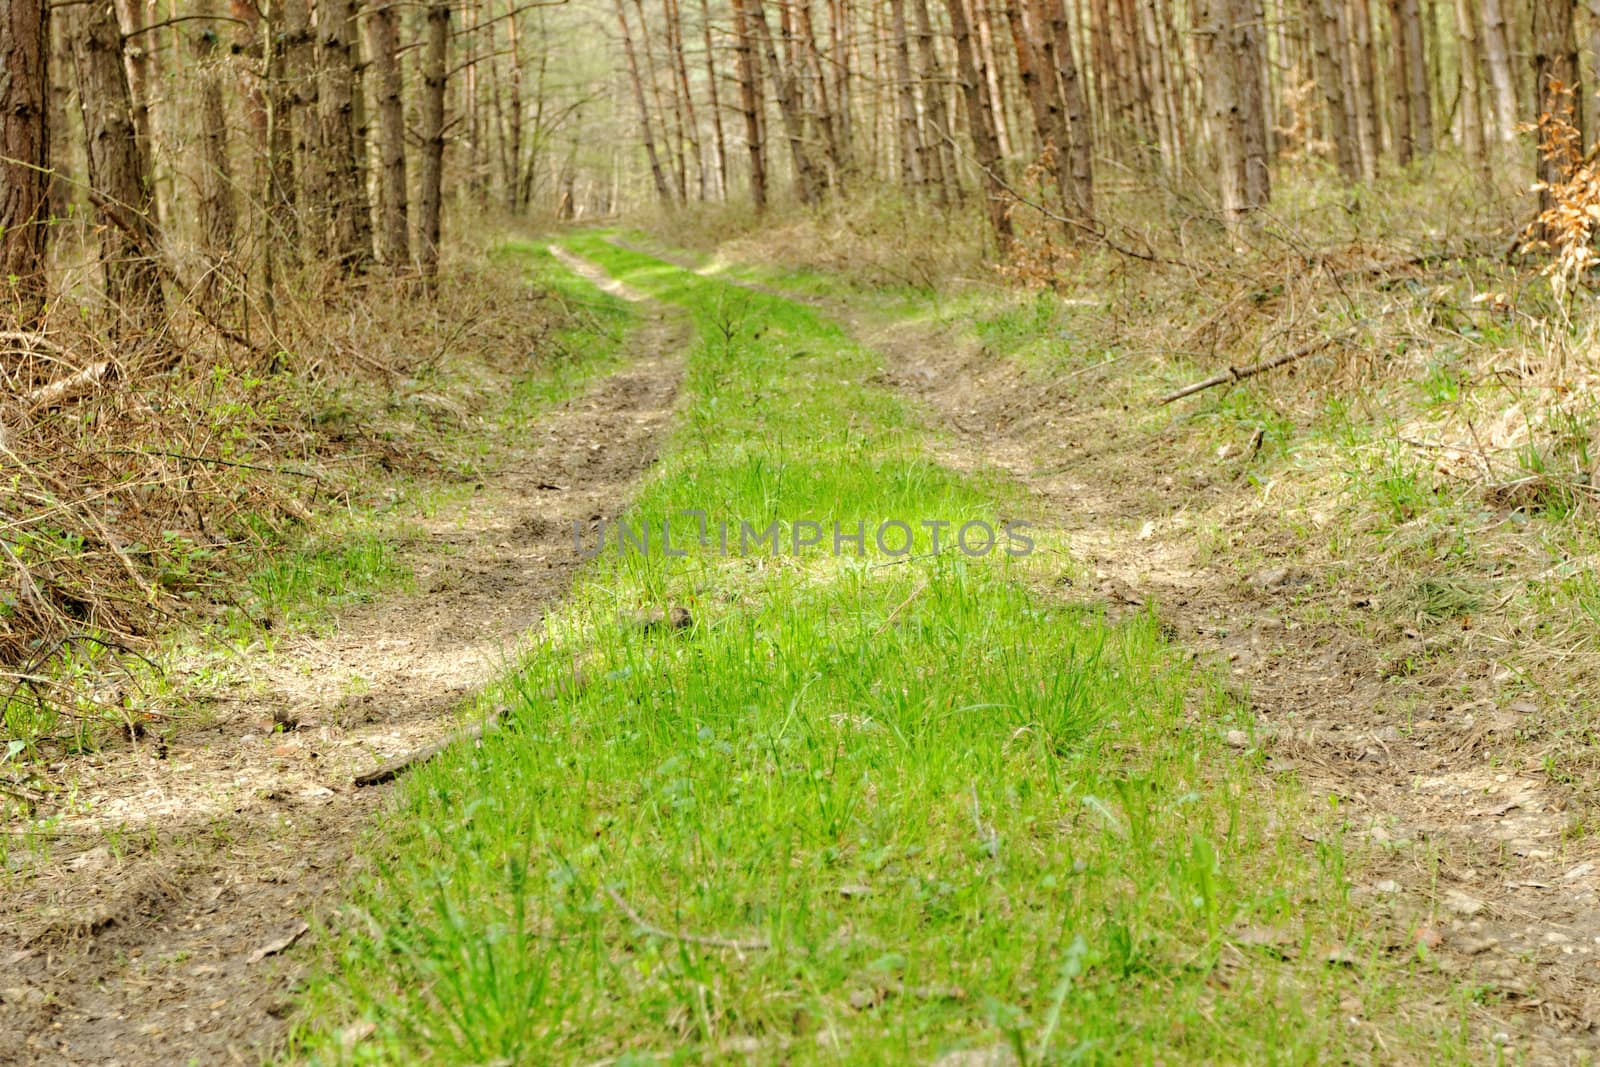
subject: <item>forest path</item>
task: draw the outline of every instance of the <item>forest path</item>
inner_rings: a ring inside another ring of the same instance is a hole
[[[1295,775],[1318,803],[1336,802],[1353,852],[1354,892],[1396,954],[1426,953],[1437,968],[1485,991],[1470,1011],[1484,1040],[1513,1042],[1524,1063],[1568,1063],[1594,1056],[1600,1019],[1600,846],[1593,837],[1567,833],[1574,814],[1517,738],[1519,718],[1533,710],[1507,694],[1509,674],[1445,639],[1375,617],[1376,605],[1342,603],[1324,535],[1280,513],[1267,487],[1246,479],[1255,447],[1241,438],[1222,451],[1213,470],[1194,470],[1171,430],[1145,429],[1124,398],[1141,395],[1107,363],[1052,380],[983,350],[963,327],[890,320],[859,309],[843,313],[859,340],[883,354],[891,383],[915,399],[949,438],[932,446],[939,462],[962,469],[999,468],[1025,486],[1036,500],[1041,521],[1065,533],[1075,560],[1093,575],[1096,587],[1077,593],[1106,602],[1113,613],[1154,606],[1173,638],[1204,660],[1218,661],[1255,712],[1255,736],[1236,739],[1242,758],[1261,752],[1270,775]],[[1412,676],[1411,665],[1426,658],[1431,669]]]
[[[415,574],[415,592],[383,597],[340,614],[327,633],[284,638],[272,654],[249,662],[247,676],[212,721],[165,742],[106,751],[83,760],[74,796],[42,833],[49,849],[11,851],[8,889],[0,905],[0,1063],[57,1064],[254,1063],[278,1045],[288,1024],[292,987],[304,968],[290,948],[363,861],[356,848],[388,790],[353,787],[352,776],[445,736],[457,726],[456,709],[516,657],[518,646],[566,592],[581,561],[572,541],[573,522],[618,516],[655,456],[682,379],[683,324],[659,315],[629,337],[629,362],[529,426],[471,498],[424,520],[421,535],[396,549]]]

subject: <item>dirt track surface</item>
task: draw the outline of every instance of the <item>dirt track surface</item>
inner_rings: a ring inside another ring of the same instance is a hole
[[[76,795],[57,811],[44,856],[15,849],[0,919],[0,1064],[251,1064],[272,1053],[285,1034],[306,919],[337,899],[338,887],[362,861],[355,848],[391,787],[355,788],[353,775],[439,739],[456,728],[461,702],[513,660],[520,644],[568,589],[578,564],[571,523],[618,515],[654,458],[681,380],[681,330],[659,319],[633,336],[631,362],[528,428],[471,499],[425,521],[422,535],[398,548],[416,575],[416,589],[344,612],[325,635],[288,637],[269,657],[248,663],[248,676],[210,722],[171,739],[104,751],[80,762]],[[274,716],[299,725],[275,732]]]
[[[1478,984],[1491,994],[1472,1009],[1478,1037],[1505,1046],[1513,1062],[1552,1064],[1592,1061],[1600,1049],[1600,850],[1591,836],[1571,839],[1569,798],[1541,774],[1539,752],[1518,739],[1539,720],[1539,709],[1506,694],[1511,678],[1489,652],[1445,631],[1422,633],[1375,618],[1360,589],[1351,588],[1323,547],[1290,525],[1274,500],[1241,477],[1250,449],[1207,469],[1180,456],[1177,433],[1143,430],[1116,399],[1131,391],[1103,366],[1067,380],[1042,381],[948,329],[856,321],[856,334],[885,355],[891,384],[914,397],[952,438],[938,460],[957,469],[999,468],[1022,482],[1034,496],[1040,521],[1065,532],[1074,558],[1094,573],[1093,588],[1068,591],[1122,612],[1152,603],[1176,640],[1229,674],[1256,714],[1256,737],[1236,739],[1242,756],[1259,744],[1270,773],[1297,775],[1313,798],[1337,796],[1367,861],[1354,892],[1394,954],[1414,954],[1420,940],[1441,970]],[[1200,531],[1220,531],[1204,548]]]

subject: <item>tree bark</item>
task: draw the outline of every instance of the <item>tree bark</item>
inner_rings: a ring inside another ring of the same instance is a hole
[[[1469,159],[1480,164],[1485,162],[1485,144],[1484,103],[1480,73],[1482,64],[1477,19],[1472,0],[1454,0],[1454,11],[1459,47],[1458,55],[1461,90],[1460,123],[1463,148]]]
[[[928,168],[925,148],[919,133],[918,110],[911,67],[904,0],[889,0],[892,54],[896,98],[898,105],[899,152],[903,181],[910,190],[921,191],[925,185]]]
[[[0,312],[24,327],[35,325],[46,304],[48,288],[45,266],[50,191],[49,66],[51,47],[48,4],[43,0],[12,0],[0,6],[0,272],[3,299]]]
[[[1337,165],[1342,176],[1349,181],[1360,180],[1360,165],[1352,132],[1352,116],[1344,89],[1347,82],[1345,67],[1345,50],[1334,0],[1305,0],[1305,16],[1310,28],[1317,69],[1316,74],[1329,120]]]
[[[1509,143],[1515,138],[1520,112],[1517,101],[1517,91],[1512,71],[1508,30],[1502,7],[1504,0],[1480,0],[1483,54],[1490,81],[1496,134],[1501,143]]]
[[[97,0],[68,8],[89,168],[89,182],[100,226],[103,275],[107,297],[122,314],[122,329],[135,335],[153,333],[163,325],[164,304],[159,270],[156,261],[156,231],[151,215],[153,201],[149,169],[133,120],[132,102],[121,52],[122,37],[116,16],[105,0]]]
[[[735,32],[736,67],[747,148],[750,159],[752,198],[757,212],[764,211],[768,202],[767,175],[762,112],[761,75],[758,56],[751,40],[752,31],[747,6],[752,0],[732,0]]]
[[[1041,0],[1051,29],[1044,44],[1046,64],[1054,70],[1070,134],[1068,149],[1077,219],[1088,226],[1094,226],[1093,131],[1091,113],[1085,101],[1083,88],[1074,56],[1072,37],[1065,0]]]
[[[1215,150],[1223,219],[1231,229],[1264,204],[1270,190],[1264,156],[1258,155],[1261,134],[1253,138],[1248,119],[1253,111],[1247,97],[1254,96],[1259,100],[1259,76],[1246,53],[1258,45],[1252,33],[1250,13],[1239,0],[1197,0],[1193,10],[1196,46],[1205,90],[1206,112]]]
[[[728,178],[727,147],[722,114],[708,0],[700,0],[707,81],[716,158],[717,192],[719,198],[726,200],[728,193]]]
[[[1564,123],[1577,132],[1582,130],[1582,97],[1572,0],[1537,0],[1532,11],[1532,56],[1541,128],[1551,122]],[[1549,153],[1542,145],[1536,151],[1536,172],[1541,183],[1557,183],[1567,179],[1577,160],[1564,153]],[[1552,208],[1554,201],[1550,188],[1540,190],[1540,212]],[[1582,156],[1583,148],[1579,132],[1579,142],[1572,147],[1572,156]]]
[[[217,56],[218,34],[212,26],[206,25],[194,37],[194,50],[198,68],[202,160],[198,187],[200,202],[198,211],[202,245],[213,258],[220,258],[230,251],[234,241],[237,217],[233,196],[233,183],[225,102],[222,84],[223,68]]]
[[[668,31],[668,47],[683,109],[683,122],[691,153],[695,159],[698,196],[703,203],[708,197],[708,171],[702,143],[699,134],[699,125],[690,87],[682,35],[680,0],[662,0]]]
[[[425,20],[425,43],[422,65],[421,131],[423,144],[419,178],[419,266],[424,283],[430,291],[436,290],[442,228],[442,187],[445,146],[445,97],[447,82],[447,63],[452,13],[449,0],[429,0]]]
[[[928,181],[933,185],[936,201],[940,207],[947,207],[952,197],[959,195],[959,180],[953,145],[954,141],[948,110],[945,105],[945,77],[936,49],[927,0],[911,0],[916,29],[917,45],[920,60],[925,116],[932,150],[929,155]]]
[[[986,211],[1002,254],[1009,254],[1013,240],[1013,230],[1010,217],[1010,195],[1007,189],[1002,155],[988,96],[987,80],[980,68],[972,32],[967,20],[963,0],[946,0],[957,58],[957,70],[985,198]]]
[[[354,121],[354,70],[352,60],[351,28],[353,20],[350,0],[318,0],[318,106],[320,126],[320,179],[326,212],[325,235],[321,244],[341,267],[357,270],[371,258],[370,215],[359,164]]]
[[[379,213],[378,244],[383,261],[392,268],[403,268],[410,261],[402,69],[399,61],[400,33],[396,0],[381,0],[370,12],[367,20],[368,48],[374,68],[377,99],[377,134],[379,158]]]
[[[813,164],[805,146],[803,113],[793,64],[786,65],[780,62],[774,39],[767,22],[761,0],[747,0],[749,18],[761,40],[767,63],[767,72],[772,81],[786,138],[789,142],[795,175],[796,192],[801,204],[811,204],[816,200],[818,190]]]

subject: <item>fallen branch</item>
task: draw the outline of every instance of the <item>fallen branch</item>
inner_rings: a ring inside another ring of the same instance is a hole
[[[26,394],[25,399],[30,410],[56,406],[94,389],[114,374],[114,365],[109,361],[100,361],[64,377],[51,382]]]
[[[1338,335],[1319,338],[1287,353],[1247,367],[1231,367],[1226,371],[1158,398],[1158,404],[1166,405],[1194,394],[1214,387],[1236,383],[1294,362],[1320,352],[1335,342],[1349,336],[1354,330],[1348,330]]]
[[[385,783],[396,778],[413,767],[427,762],[458,742],[477,742],[489,728],[497,724],[509,712],[506,706],[500,706],[467,729],[381,765],[373,770],[356,776],[353,780],[354,786],[363,787]]]
[[[606,887],[605,891],[612,901],[641,932],[654,937],[739,951],[762,951],[771,949],[770,943],[764,939],[739,940],[715,936],[671,932],[648,922],[613,889]]]

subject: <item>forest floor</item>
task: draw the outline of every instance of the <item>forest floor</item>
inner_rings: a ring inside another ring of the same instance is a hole
[[[530,428],[471,499],[429,516],[403,546],[416,588],[341,614],[331,632],[292,637],[249,670],[203,730],[85,760],[78,793],[10,880],[0,929],[0,1000],[25,1012],[0,1060],[76,1063],[249,1059],[278,1049],[315,1062],[515,1062],[528,1054],[617,1064],[684,1052],[715,1060],[917,1061],[961,1065],[1120,1059],[1574,1063],[1600,1059],[1600,860],[1590,768],[1586,572],[1596,544],[1580,522],[1428,489],[1431,457],[1395,460],[1386,425],[1295,428],[1253,388],[1219,390],[1175,409],[1155,403],[1193,369],[1057,341],[1062,321],[1028,296],[884,293],[781,269],[719,268],[707,257],[581,233],[552,246],[562,264],[637,309],[627,364]],[[1039,551],[1010,564],[921,550],[904,560],[631,556],[619,550],[580,565],[570,521],[660,517],[689,508],[741,519],[1026,517]],[[448,734],[461,709],[507,708],[506,727],[378,790],[351,787],[352,774]]]

